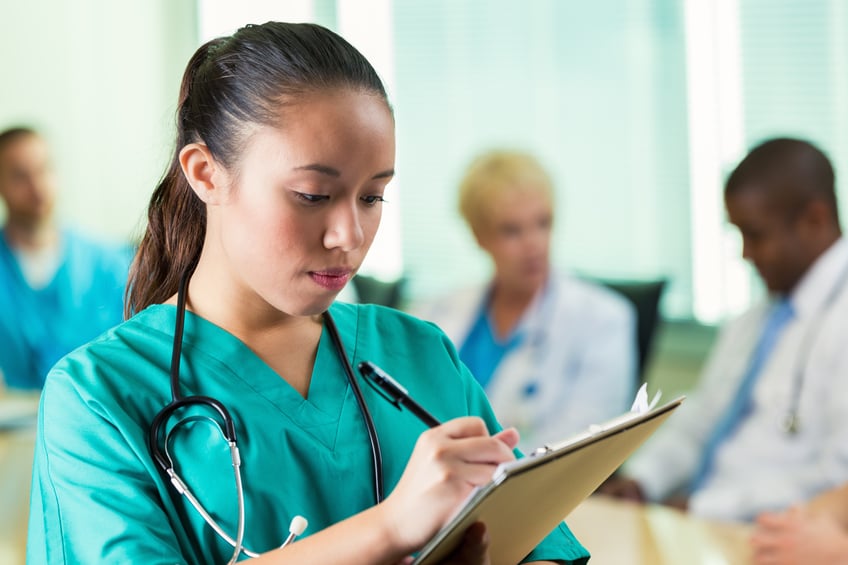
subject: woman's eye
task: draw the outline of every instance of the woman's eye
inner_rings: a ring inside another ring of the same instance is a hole
[[[369,205],[373,205],[379,202],[385,202],[384,197],[379,195],[370,195],[362,197],[362,201]]]
[[[308,193],[296,192],[297,198],[307,203],[312,204],[318,203],[325,200],[329,200],[329,195],[312,194]]]
[[[521,228],[517,226],[510,225],[499,226],[498,230],[502,236],[511,238],[518,237],[521,232]]]

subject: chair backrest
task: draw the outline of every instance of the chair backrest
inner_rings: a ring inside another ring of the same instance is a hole
[[[357,274],[352,280],[359,302],[364,303],[377,304],[387,306],[394,308],[400,308],[404,297],[405,278],[401,278],[391,281],[383,281],[370,276]]]
[[[644,379],[644,371],[651,354],[656,330],[660,322],[659,304],[668,281],[664,278],[653,280],[620,280],[592,279],[596,282],[619,293],[628,299],[634,306],[637,318],[638,367],[637,377],[640,384]]]

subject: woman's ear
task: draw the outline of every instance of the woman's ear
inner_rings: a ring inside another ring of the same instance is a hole
[[[215,205],[221,203],[225,192],[223,168],[218,165],[207,146],[202,143],[190,143],[181,149],[179,155],[179,161],[183,172],[189,184],[200,199],[208,205]]]

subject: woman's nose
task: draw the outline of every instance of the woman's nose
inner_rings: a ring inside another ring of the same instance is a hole
[[[324,246],[328,249],[340,249],[346,252],[353,251],[362,245],[364,241],[364,234],[356,204],[341,203],[330,212],[324,236]]]

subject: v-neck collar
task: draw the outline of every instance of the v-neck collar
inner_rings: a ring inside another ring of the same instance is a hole
[[[238,403],[239,388],[247,388],[263,398],[280,412],[281,416],[289,419],[329,449],[334,449],[345,406],[350,400],[349,387],[340,358],[325,323],[320,337],[315,361],[306,398],[273,370],[244,343],[228,331],[190,312],[186,312],[183,340],[183,360],[181,368],[181,387],[184,394],[208,394],[204,381],[211,388],[230,391],[231,402]],[[149,323],[166,334],[173,335],[177,307],[170,305],[155,305],[147,309]],[[191,363],[191,358],[199,353],[207,362]],[[211,365],[217,370],[209,371]]]

